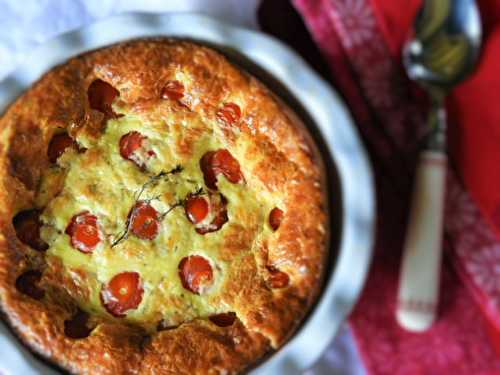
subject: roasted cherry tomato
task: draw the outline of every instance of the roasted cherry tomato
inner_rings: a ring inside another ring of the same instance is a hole
[[[218,230],[228,221],[227,210],[224,205],[223,207],[216,208],[215,216],[211,222],[205,225],[197,226],[195,230],[200,234],[204,234],[214,232]]]
[[[190,196],[186,199],[185,206],[185,210],[187,218],[194,224],[198,224],[206,218],[209,212],[209,204],[207,200],[204,196]]]
[[[91,253],[99,243],[101,241],[102,237],[98,224],[98,220],[96,216],[86,211],[74,216],[66,229],[66,233],[71,237],[71,243],[74,248],[84,253]]]
[[[132,131],[122,136],[120,140],[119,145],[120,153],[123,158],[131,161],[136,164],[140,168],[144,168],[146,161],[151,157],[155,155],[154,151],[150,150],[144,149],[146,142],[147,138],[143,135],[136,131]]]
[[[152,240],[158,235],[160,227],[159,215],[157,211],[148,203],[143,201],[139,201],[134,207],[131,212],[130,221],[130,229],[133,234],[141,239]]]
[[[114,276],[105,287],[101,290],[101,300],[104,306],[109,313],[117,317],[121,317],[125,316],[128,310],[136,309],[142,301],[143,291],[142,282],[140,276],[137,272],[123,272]]]
[[[182,259],[178,266],[179,274],[183,287],[196,294],[202,294],[213,284],[213,272],[209,261],[204,257],[197,255],[192,255]]]
[[[200,161],[200,167],[203,173],[206,186],[212,189],[216,189],[217,177],[218,174],[222,174],[232,183],[238,183],[244,180],[243,176],[241,172],[239,163],[231,154],[228,150],[224,149],[218,149],[220,150],[207,152]]]
[[[218,326],[223,327],[227,327],[233,325],[234,322],[236,318],[236,314],[233,312],[228,312],[226,313],[222,313],[210,316],[209,319],[211,321]]]
[[[217,119],[223,123],[229,125],[233,125],[237,124],[240,119],[241,115],[241,111],[240,107],[236,104],[231,102],[227,102],[216,112]]]
[[[115,98],[120,95],[119,91],[112,86],[108,83],[102,80],[98,79],[91,83],[88,89],[88,97],[90,108],[98,111],[104,114],[108,117],[114,117],[116,116],[112,108],[112,104]]]
[[[180,81],[176,80],[168,80],[162,90],[161,96],[163,99],[180,100],[184,95],[184,87],[182,83]]]
[[[290,280],[288,274],[279,270],[276,267],[272,266],[267,266],[267,268],[269,272],[269,284],[271,288],[275,289],[284,288],[288,286]]]
[[[49,144],[47,153],[50,163],[56,163],[57,159],[67,150],[65,149],[71,148],[78,149],[77,143],[66,133],[61,133],[53,136]]]
[[[269,215],[269,223],[272,229],[275,231],[280,227],[282,221],[284,216],[284,212],[280,209],[276,207],[271,210],[271,211]]]
[[[186,199],[185,208],[186,215],[189,221],[194,224],[196,232],[200,234],[205,234],[219,230],[228,220],[227,209],[227,201],[223,195],[218,193],[209,193],[208,196],[203,195],[203,196],[198,195],[190,196]]]

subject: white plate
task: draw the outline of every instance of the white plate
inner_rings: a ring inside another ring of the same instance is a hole
[[[171,13],[162,15],[132,14],[113,17],[96,23],[77,31],[62,35],[41,46],[12,74],[0,84],[0,114],[20,94],[52,67],[65,61],[70,57],[93,49],[136,37],[159,36],[186,37],[222,47],[228,47],[247,58],[274,78],[296,99],[305,110],[315,129],[311,129],[320,136],[325,146],[324,156],[333,160],[340,181],[341,207],[333,207],[340,219],[341,225],[340,237],[332,252],[337,251],[333,272],[329,275],[321,298],[308,318],[292,339],[282,348],[253,370],[251,374],[298,374],[312,365],[326,348],[358,298],[368,270],[371,258],[374,227],[374,199],[372,175],[366,155],[346,106],[332,88],[310,69],[304,61],[285,45],[264,34],[232,26],[202,15],[186,13]],[[0,324],[0,370],[9,375],[49,374],[54,372],[37,360]]]

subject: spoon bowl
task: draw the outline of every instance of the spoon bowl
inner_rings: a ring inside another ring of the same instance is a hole
[[[403,52],[403,61],[409,77],[425,86],[437,87],[447,91],[467,77],[472,71],[478,58],[481,44],[481,22],[479,13],[474,0],[441,0],[437,1],[425,1],[424,5],[415,19],[413,38],[407,43]]]

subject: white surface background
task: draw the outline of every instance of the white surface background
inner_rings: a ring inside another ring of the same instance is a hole
[[[51,37],[99,19],[115,14],[133,11],[157,12],[180,11],[193,11],[217,17],[227,22],[251,28],[258,28],[256,20],[256,10],[259,0],[148,0],[141,1],[123,0],[0,0],[0,80],[15,68],[17,64],[25,59],[28,51]],[[347,327],[343,327],[335,341],[319,362],[311,370],[307,371],[307,375],[360,375],[365,373],[361,363],[351,335]],[[4,339],[0,334],[0,353],[2,353],[2,343]],[[0,373],[2,369],[2,360],[0,355]]]

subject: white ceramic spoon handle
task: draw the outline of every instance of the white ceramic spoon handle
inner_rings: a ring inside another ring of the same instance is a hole
[[[397,310],[397,320],[402,327],[412,331],[423,331],[429,328],[435,320],[438,297],[441,261],[441,256],[444,198],[447,157],[445,151],[434,151],[426,150],[421,153],[416,173],[412,204],[401,269]]]

